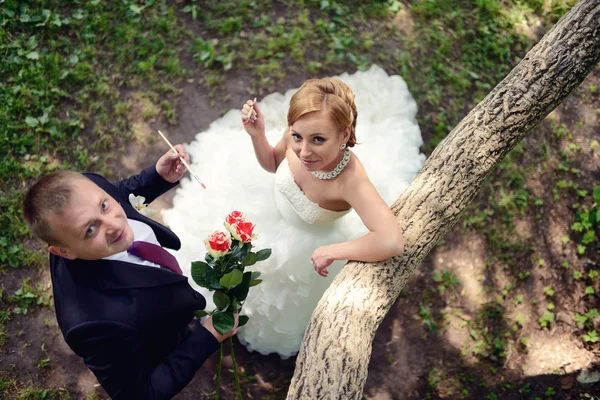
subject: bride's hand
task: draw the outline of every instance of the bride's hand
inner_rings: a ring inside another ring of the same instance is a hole
[[[244,105],[241,111],[241,116],[242,122],[247,133],[252,137],[258,137],[265,134],[265,125],[263,116],[256,102],[249,99]],[[250,109],[254,105],[252,112],[251,113]]]
[[[326,268],[331,265],[335,260],[329,253],[327,246],[322,246],[314,251],[311,257],[315,271],[325,278],[329,272]]]

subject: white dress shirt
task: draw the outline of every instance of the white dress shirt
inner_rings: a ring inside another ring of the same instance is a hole
[[[134,236],[134,241],[142,241],[154,244],[160,246],[156,236],[150,226],[142,222],[128,218],[128,224],[132,229]],[[146,260],[131,254],[126,251],[124,251],[104,258],[102,259],[121,261],[156,267],[160,268],[161,266],[155,263]]]

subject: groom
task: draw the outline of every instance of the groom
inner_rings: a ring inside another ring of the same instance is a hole
[[[145,197],[148,203],[177,185],[185,170],[177,154],[171,151],[162,156],[157,163],[129,178],[113,184],[97,174],[60,171],[44,176],[29,189],[24,202],[24,215],[30,230],[49,245],[51,275],[57,321],[66,342],[96,376],[100,384],[113,399],[134,400],[170,399],[186,386],[206,359],[217,350],[220,342],[236,333],[237,322],[231,331],[221,336],[214,328],[210,317],[200,327],[192,312],[205,308],[206,300],[190,287],[175,258],[163,248],[180,249],[180,242],[176,235],[164,226],[142,215],[128,203],[129,194]],[[178,144],[176,150],[189,162],[189,157]]]

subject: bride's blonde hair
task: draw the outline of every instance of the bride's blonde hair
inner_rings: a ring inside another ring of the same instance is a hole
[[[291,98],[288,114],[288,126],[292,126],[299,118],[308,113],[316,111],[327,110],[330,117],[340,132],[350,127],[350,136],[346,146],[353,147],[356,143],[355,129],[357,117],[357,111],[354,99],[354,94],[351,88],[347,84],[336,78],[323,78],[319,79],[311,79],[305,82]]]

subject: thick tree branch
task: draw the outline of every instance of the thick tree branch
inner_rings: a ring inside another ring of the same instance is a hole
[[[434,151],[417,177],[392,207],[404,231],[406,242],[406,249],[403,255],[377,264],[350,262],[339,274],[321,300],[312,316],[297,359],[295,372],[288,393],[287,399],[360,399],[366,379],[374,334],[410,276],[439,239],[456,223],[461,214],[474,197],[485,179],[506,154],[537,124],[580,84],[600,59],[600,0],[584,0],[575,5],[542,39],[510,73],[479,105],[475,107]]]

